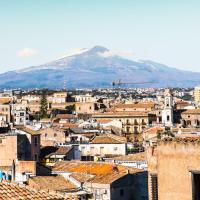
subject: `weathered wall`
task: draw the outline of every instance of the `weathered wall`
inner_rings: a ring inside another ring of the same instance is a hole
[[[157,167],[156,165],[156,161],[154,157],[148,159],[149,163],[149,172],[151,173],[157,170],[158,178],[158,196],[159,200],[192,200],[192,180],[190,171],[195,170],[200,170],[200,143],[197,141],[191,142],[193,141],[169,141],[165,142],[163,141],[158,144],[157,150]]]
[[[0,166],[11,166],[14,159],[15,160],[17,157],[17,136],[15,135],[16,136],[12,136],[0,137]]]

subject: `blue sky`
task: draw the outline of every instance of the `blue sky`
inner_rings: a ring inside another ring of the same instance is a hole
[[[0,0],[0,72],[41,64],[58,58],[62,56],[72,49],[83,48],[89,48],[96,45],[102,45],[114,51],[128,52],[141,59],[149,59],[185,70],[200,71],[199,63],[200,41],[200,27],[199,23],[200,19],[200,1],[190,0],[105,0]]]

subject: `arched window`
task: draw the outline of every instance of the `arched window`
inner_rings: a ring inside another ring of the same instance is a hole
[[[170,117],[171,116],[167,115],[167,121],[170,121]]]
[[[166,101],[166,106],[169,107],[169,98],[167,98]]]

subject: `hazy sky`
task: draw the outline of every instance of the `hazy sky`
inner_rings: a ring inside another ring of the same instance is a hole
[[[0,0],[0,72],[4,72],[8,70],[17,69],[34,65],[42,64],[62,56],[71,49],[84,48],[89,48],[95,45],[102,45],[114,51],[126,52],[142,59],[149,59],[175,67],[187,70],[200,71],[199,55],[200,53],[200,0],[186,0],[106,0]]]

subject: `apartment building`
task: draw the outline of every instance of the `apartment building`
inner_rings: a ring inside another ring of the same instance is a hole
[[[96,113],[92,115],[92,118],[97,120],[101,119],[105,119],[107,120],[111,119],[114,120],[118,120],[122,122],[122,129],[123,133],[127,138],[128,139],[136,141],[138,141],[142,140],[141,134],[144,129],[150,125],[155,121],[156,121],[156,114],[152,114],[147,112],[137,111],[127,112],[129,111],[124,111],[122,112],[112,112]]]

